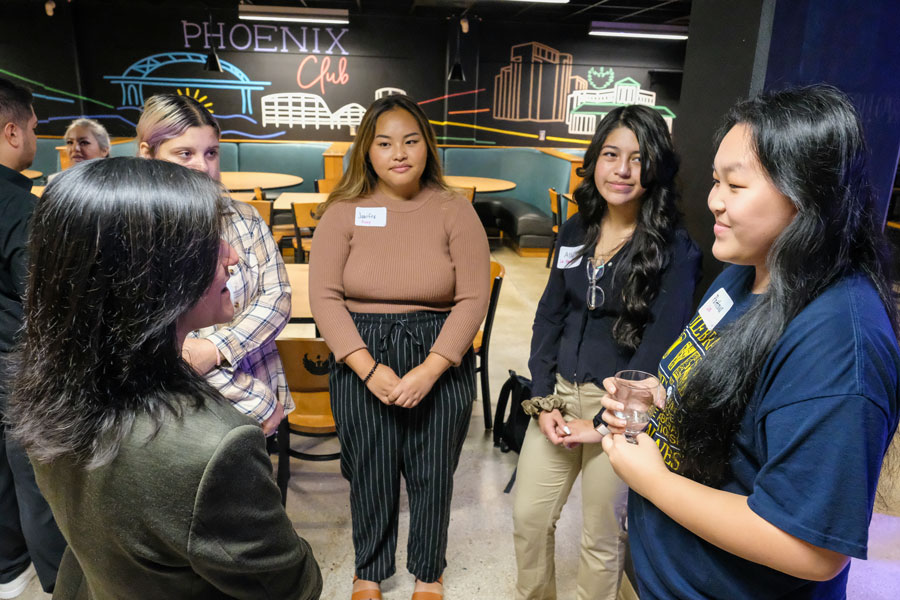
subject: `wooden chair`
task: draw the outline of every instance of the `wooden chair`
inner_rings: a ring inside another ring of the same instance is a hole
[[[325,178],[323,179],[316,179],[314,183],[315,191],[319,193],[330,193],[336,187],[340,180],[340,178]]]
[[[478,331],[473,342],[473,348],[477,358],[476,373],[480,373],[480,380],[483,405],[485,429],[489,431],[492,427],[491,400],[489,381],[488,358],[489,346],[493,322],[496,312],[501,287],[505,273],[503,265],[495,261],[491,261],[491,284],[490,299],[483,329]]]
[[[545,267],[550,268],[553,257],[559,229],[562,223],[561,215],[560,194],[552,187],[548,189],[553,223],[552,228],[552,241]]]
[[[341,453],[313,454],[292,449],[289,441],[293,434],[311,437],[336,437],[336,428],[330,405],[329,382],[329,349],[322,338],[279,338],[276,343],[284,368],[288,385],[296,407],[279,425],[277,436],[278,448],[278,465],[276,481],[282,495],[282,503],[286,503],[287,488],[290,477],[290,457],[313,461],[339,460]]]
[[[241,201],[255,208],[260,215],[265,224],[271,228],[272,208],[272,202],[267,200],[243,200]],[[277,245],[278,240],[276,240]],[[274,238],[274,231],[273,236]]]
[[[241,201],[246,202],[257,199],[255,192],[228,192],[228,196],[233,200]]]
[[[579,208],[577,202],[573,198],[572,194],[561,194],[561,206],[564,199],[567,208],[565,218],[561,220],[563,224],[574,215],[579,212]]]
[[[314,202],[305,202],[303,203],[292,203],[292,208],[294,219],[294,231],[295,235],[293,242],[295,254],[300,253],[303,259],[298,262],[308,262],[308,255],[311,248],[312,234],[319,220],[314,216],[320,203]]]
[[[451,189],[459,193],[467,198],[470,202],[474,202],[475,194],[475,187],[457,187],[453,186]]]
[[[265,193],[259,188],[255,188],[254,192],[230,192],[230,197],[234,200],[240,201],[251,205],[256,208],[263,220],[269,227],[276,245],[280,247],[281,241],[285,238],[291,238],[296,233],[293,224],[283,225],[273,225],[272,221],[273,215],[273,201],[266,199]]]

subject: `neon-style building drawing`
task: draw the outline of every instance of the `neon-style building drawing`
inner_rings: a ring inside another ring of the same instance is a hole
[[[393,87],[383,87],[376,90],[374,99],[377,100],[384,97],[392,95],[407,95],[406,91],[402,89]]]
[[[628,76],[618,81],[610,88],[600,90],[594,89],[587,89],[575,90],[568,95],[566,111],[567,115],[566,122],[569,134],[593,135],[599,120],[614,108],[618,106],[637,104],[649,106],[660,112],[670,131],[676,115],[665,106],[656,106],[656,92],[642,90],[639,83]]]
[[[351,103],[343,106],[336,111],[332,113],[324,99],[320,96],[313,94],[298,92],[300,93],[279,93],[263,96],[261,101],[262,109],[262,123],[264,127],[270,125],[278,126],[283,125],[293,126],[298,125],[302,128],[310,126],[318,129],[324,125],[332,129],[346,126],[353,128],[359,125],[366,109],[358,103]]]
[[[566,121],[566,101],[572,85],[572,55],[558,51],[537,41],[513,46],[510,50],[510,63],[500,69],[500,73],[494,77],[493,118],[499,120],[543,122]]]

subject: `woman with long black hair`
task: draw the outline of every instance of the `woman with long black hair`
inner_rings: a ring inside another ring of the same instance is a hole
[[[651,108],[635,105],[614,109],[601,122],[584,157],[583,180],[574,195],[580,209],[561,229],[550,278],[535,315],[530,362],[534,396],[525,409],[537,417],[528,428],[518,465],[517,492],[514,508],[515,541],[518,570],[516,599],[555,599],[554,536],[556,523],[578,473],[582,473],[584,522],[576,597],[582,600],[615,599],[624,561],[626,487],[611,470],[608,459],[597,445],[568,448],[567,437],[593,425],[590,420],[601,409],[601,380],[625,369],[652,370],[667,347],[690,317],[694,287],[699,275],[700,252],[680,224],[674,179],[679,165],[663,118]]]
[[[641,598],[845,598],[850,557],[864,558],[877,481],[885,452],[897,427],[900,392],[900,354],[897,343],[897,310],[889,276],[889,260],[881,219],[865,177],[865,148],[860,121],[849,99],[831,86],[814,86],[769,93],[738,104],[727,114],[719,139],[708,206],[715,217],[713,254],[731,264],[711,285],[697,315],[659,363],[659,374],[672,399],[631,446],[619,435],[606,436],[602,443],[615,469],[633,490],[629,499],[630,540]],[[615,432],[624,424],[610,413],[621,405],[607,395],[603,417]]]
[[[308,544],[297,535],[282,506],[260,428],[255,420],[239,413],[182,358],[183,341],[190,331],[231,319],[234,309],[226,282],[238,256],[221,238],[223,203],[218,185],[206,176],[168,162],[130,158],[87,161],[60,174],[46,189],[34,212],[29,247],[29,274],[24,305],[25,324],[8,413],[12,435],[28,450],[38,482],[68,543],[58,574],[53,598],[134,598],[166,600],[196,598],[318,598],[323,582]]]

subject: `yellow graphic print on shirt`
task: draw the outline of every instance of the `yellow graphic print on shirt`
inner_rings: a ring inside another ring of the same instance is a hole
[[[681,451],[678,442],[674,419],[676,418],[682,392],[691,370],[720,338],[716,332],[707,328],[699,312],[682,332],[678,339],[669,347],[660,362],[658,374],[661,383],[667,394],[667,406],[663,411],[653,410],[647,432],[656,442],[667,466],[673,471],[678,471],[681,461]]]

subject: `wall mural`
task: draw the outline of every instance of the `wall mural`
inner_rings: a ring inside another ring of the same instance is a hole
[[[614,68],[601,66],[588,68],[587,77],[572,74],[573,56],[537,42],[512,46],[510,50],[510,63],[502,68],[494,78],[493,118],[498,120],[538,122],[565,122],[568,127],[568,134],[592,136],[599,120],[615,107],[630,104],[641,104],[653,107],[662,114],[670,130],[675,114],[665,106],[656,106],[656,93],[642,90],[638,82],[628,77],[619,80],[610,88],[615,76]]]
[[[125,11],[129,19],[106,14],[107,22],[86,16],[85,21],[117,25],[104,45],[89,35],[78,36],[79,88],[66,89],[51,75],[40,81],[23,75],[34,72],[30,65],[1,64],[0,73],[27,82],[34,90],[42,134],[61,133],[69,121],[83,115],[103,122],[113,135],[132,136],[144,100],[154,93],[173,92],[193,97],[209,109],[221,125],[223,137],[243,139],[351,140],[371,100],[395,93],[409,93],[426,112],[442,144],[586,146],[599,120],[614,107],[637,102],[658,109],[670,127],[676,111],[657,103],[657,92],[641,88],[647,79],[647,67],[606,61],[596,54],[596,47],[562,42],[571,36],[558,34],[556,42],[545,39],[488,48],[496,36],[486,33],[477,43],[486,50],[467,67],[478,74],[467,83],[445,81],[447,25],[442,21],[403,23],[399,20],[357,19],[348,27],[248,24],[180,15],[146,22]],[[203,71],[208,52],[214,49],[219,56],[222,73]],[[59,52],[41,53],[33,56],[66,56],[65,47]],[[57,70],[74,68],[74,64],[61,61]],[[554,38],[552,28],[543,28],[547,38]],[[60,73],[59,81],[71,81],[71,76]]]

